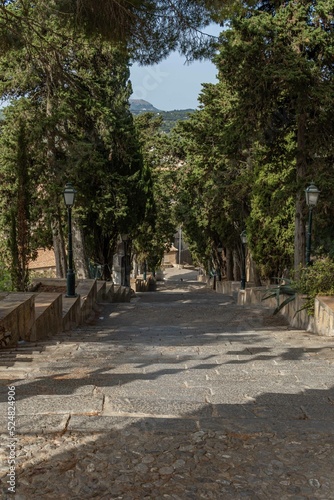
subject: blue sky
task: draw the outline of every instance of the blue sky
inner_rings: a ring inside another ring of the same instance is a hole
[[[136,99],[143,99],[149,102],[159,109],[166,111],[177,109],[197,108],[198,104],[198,96],[201,90],[201,83],[217,83],[216,79],[217,69],[211,61],[195,62],[188,64],[185,63],[185,56],[181,57],[178,53],[172,53],[167,59],[158,64],[150,66],[141,66],[134,64],[131,68],[131,74],[130,79],[132,83],[133,91],[131,98]],[[218,35],[221,28],[217,26],[211,26],[203,30],[213,35]]]

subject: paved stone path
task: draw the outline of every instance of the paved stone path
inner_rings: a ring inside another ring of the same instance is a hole
[[[155,292],[140,295],[128,304],[105,304],[95,324],[36,345],[22,344],[18,349],[0,352],[1,480],[1,498],[18,500],[63,499],[139,500],[144,499],[279,499],[334,499],[334,340],[291,329],[281,319],[274,317],[265,308],[237,306],[230,297],[218,294],[193,281],[193,274],[181,270]],[[15,386],[16,408],[15,475],[16,489],[14,494],[8,491],[8,458],[11,451],[7,427],[8,386]]]

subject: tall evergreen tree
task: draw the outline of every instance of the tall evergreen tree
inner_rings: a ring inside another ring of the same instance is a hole
[[[288,133],[294,145],[294,154],[295,176],[293,182],[293,189],[295,193],[295,212],[294,263],[296,270],[305,260],[305,205],[303,191],[315,176],[323,160],[324,148],[328,146],[328,139],[333,137],[333,123],[330,117],[333,107],[333,8],[330,2],[304,2],[269,2],[258,4],[252,9],[248,9],[247,14],[234,19],[229,30],[223,33],[221,37],[222,46],[217,61],[221,80],[237,93],[238,101],[236,110],[240,131],[254,141],[271,145]],[[287,150],[286,161],[291,162],[291,146]],[[328,161],[332,154],[327,153]]]
[[[110,265],[113,248],[119,232],[130,231],[143,218],[145,201],[142,164],[128,103],[130,93],[128,59],[123,52],[98,35],[88,39],[80,32],[72,33],[60,26],[58,17],[48,18],[36,8],[34,21],[43,29],[44,36],[26,30],[17,34],[17,44],[12,44],[0,62],[0,67],[3,77],[0,85],[3,96],[19,98],[24,95],[39,111],[39,143],[44,166],[39,178],[41,191],[47,194],[48,203],[45,207],[53,232],[53,243],[57,259],[59,276],[64,276],[65,270],[64,240],[62,230],[64,222],[62,218],[63,211],[62,192],[65,182],[71,179],[79,191],[77,216],[87,238],[87,248],[92,258]],[[62,34],[63,44],[59,43]]]

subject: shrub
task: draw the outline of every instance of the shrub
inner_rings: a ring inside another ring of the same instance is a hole
[[[6,291],[4,292],[11,291],[12,291],[12,286],[11,275],[10,270],[5,267],[3,263],[0,266],[0,291]]]
[[[306,309],[309,315],[314,315],[314,303],[316,295],[334,295],[334,260],[328,257],[315,261],[313,265],[301,268],[299,272],[299,278],[291,281],[286,279],[282,279],[280,284],[274,287],[270,287],[266,292],[262,300],[265,300],[271,297],[276,297],[277,305],[274,314],[278,313],[284,306],[295,299],[297,293],[299,294],[306,295],[306,300],[305,304],[301,310]],[[280,296],[285,296],[284,301],[280,303]]]
[[[307,296],[305,307],[310,315],[314,313],[314,300],[317,295],[334,295],[334,260],[327,257],[322,259],[315,261],[313,265],[302,269],[298,280],[295,284],[298,292]]]

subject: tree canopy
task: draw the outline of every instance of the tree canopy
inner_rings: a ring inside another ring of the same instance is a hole
[[[186,166],[182,173],[180,209],[189,224],[188,231],[194,242],[205,241],[208,249],[202,252],[203,261],[213,254],[219,240],[239,250],[241,228],[247,228],[249,246],[263,276],[268,277],[282,274],[286,268],[298,267],[305,262],[305,225],[307,212],[304,189],[313,181],[328,194],[333,188],[330,180],[333,174],[333,116],[334,103],[333,62],[334,58],[333,29],[333,6],[331,2],[268,2],[243,3],[241,10],[236,10],[225,30],[221,32],[219,52],[215,58],[219,73],[219,83],[214,86],[204,85],[200,100],[203,105],[178,129],[185,142]],[[326,206],[326,217],[321,209],[317,219],[317,239],[322,242],[322,251],[329,251],[332,231],[329,215],[333,205],[321,200],[321,207]]]
[[[213,43],[215,39],[206,34],[203,30],[210,23],[218,2],[201,0],[184,0],[180,1],[158,0],[39,0],[32,2],[28,0],[17,0],[7,1],[3,0],[0,5],[0,17],[6,25],[6,35],[2,37],[2,46],[4,50],[13,44],[17,43],[17,38],[22,31],[30,30],[34,32],[40,39],[46,41],[43,19],[57,18],[59,26],[65,26],[67,30],[73,33],[79,30],[89,36],[101,35],[107,40],[121,47],[134,59],[146,64],[157,62],[167,56],[171,51],[176,50],[185,55],[188,60],[196,58],[206,57],[213,54]],[[60,42],[63,35],[56,27],[53,34],[58,37]]]
[[[3,0],[0,4],[0,91],[2,98],[13,99],[2,124],[0,169],[3,199],[15,198],[10,216],[2,218],[2,229],[7,234],[12,261],[19,262],[20,273],[14,278],[24,286],[26,265],[25,254],[30,258],[39,242],[57,249],[60,271],[64,257],[64,210],[59,199],[66,178],[76,184],[80,192],[74,218],[86,251],[92,259],[108,265],[120,231],[130,233],[134,239],[134,250],[155,265],[172,233],[176,216],[199,259],[208,267],[211,260],[229,276],[236,274],[242,258],[241,231],[247,229],[249,247],[262,277],[269,278],[304,263],[306,207],[303,190],[313,180],[323,193],[316,225],[317,250],[334,252],[332,218],[334,135],[333,39],[334,17],[332,2],[264,0],[248,2],[204,0],[161,1],[85,0]],[[214,58],[219,74],[218,85],[204,84],[199,109],[167,136],[159,130],[161,118],[145,115],[137,117],[135,126],[129,108],[129,61],[152,63],[163,59],[171,50],[179,50],[188,60],[209,56],[216,49]],[[218,45],[205,34],[205,27],[213,20],[224,26]],[[38,220],[44,220],[47,231],[41,232]],[[223,244],[224,253],[217,252]]]

